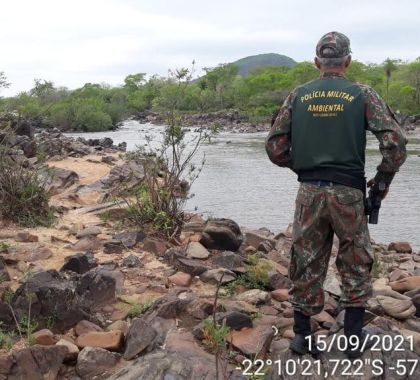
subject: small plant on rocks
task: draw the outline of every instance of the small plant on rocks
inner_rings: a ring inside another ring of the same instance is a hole
[[[200,128],[194,133],[189,133],[183,124],[183,117],[179,110],[188,95],[186,91],[192,77],[193,70],[185,69],[180,69],[171,72],[167,83],[168,91],[156,101],[156,107],[162,109],[166,118],[166,127],[157,143],[156,137],[146,136],[146,145],[138,147],[136,152],[130,154],[131,159],[137,159],[142,164],[144,171],[144,178],[141,184],[132,193],[134,200],[127,198],[129,213],[129,218],[137,224],[151,226],[155,232],[160,232],[169,237],[175,236],[180,230],[184,219],[183,208],[192,184],[198,177],[203,167],[205,160],[205,155],[198,163],[195,157],[200,147],[204,141],[209,140],[215,131]]]
[[[24,165],[18,160],[16,155],[6,138],[7,136],[13,134],[8,127],[2,130],[2,134],[3,138],[0,138],[0,217],[11,221],[26,227],[33,227],[39,225],[50,226],[54,219],[53,211],[50,208],[48,202],[48,195],[45,190],[43,181],[48,181],[48,176],[42,181],[37,169],[33,167]]]
[[[149,300],[141,304],[136,304],[132,305],[128,311],[128,315],[130,318],[134,318],[139,316],[143,314],[148,311],[153,304],[153,300]]]

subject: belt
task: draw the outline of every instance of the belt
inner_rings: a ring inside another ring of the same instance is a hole
[[[332,186],[337,184],[336,182],[321,180],[308,180],[304,181],[301,181],[304,183],[316,185],[320,187],[325,187]]]

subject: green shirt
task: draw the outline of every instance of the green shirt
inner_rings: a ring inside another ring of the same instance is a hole
[[[377,168],[378,172],[375,179],[385,181],[388,185],[392,180],[393,176],[404,162],[406,158],[406,147],[407,140],[401,128],[396,121],[394,115],[386,104],[374,90],[368,86],[348,81],[341,75],[333,74],[325,74],[319,79],[326,82],[333,81],[345,81],[360,89],[363,100],[364,126],[365,130],[369,130],[375,135],[379,142],[379,146],[383,159]],[[292,140],[294,120],[295,116],[292,111],[294,102],[298,100],[297,97],[305,87],[314,82],[310,82],[294,89],[288,96],[279,111],[273,123],[266,140],[266,150],[270,160],[278,166],[292,168],[293,159],[292,154]],[[363,158],[359,156],[353,158],[355,162]],[[341,112],[339,111],[331,111],[322,109],[321,111],[334,112]]]

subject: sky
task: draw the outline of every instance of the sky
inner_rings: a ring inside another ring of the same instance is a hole
[[[420,43],[418,28],[420,9],[420,0],[349,0],[345,1],[275,0],[242,1],[156,0],[2,0],[0,7],[0,71],[4,72],[11,85],[8,89],[3,89],[0,95],[6,96],[29,90],[35,78],[50,80],[57,86],[65,86],[71,89],[82,86],[85,82],[120,85],[127,75],[138,72],[167,75],[168,69],[190,67],[194,59],[197,76],[203,67],[212,67],[248,56],[263,53],[277,53],[289,56],[297,61],[312,60],[317,42],[324,33],[334,30],[342,32],[350,38],[353,58],[366,63],[382,63],[387,57],[412,60],[420,56]]]

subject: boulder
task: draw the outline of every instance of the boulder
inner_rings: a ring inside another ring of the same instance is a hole
[[[55,270],[50,270],[36,273],[17,289],[12,299],[12,306],[18,318],[20,318],[26,315],[29,307],[29,302],[31,305],[31,313],[38,320],[40,327],[46,324],[53,314],[55,327],[59,329],[65,329],[72,326],[84,317],[79,303],[74,293],[74,283],[64,277]],[[30,299],[27,295],[30,294]]]
[[[108,274],[97,270],[91,270],[83,275],[77,285],[76,292],[81,299],[81,303],[86,306],[89,307],[102,305],[114,299],[116,290],[116,280]]]
[[[41,174],[42,177],[46,178],[45,185],[44,184],[45,189],[50,195],[54,195],[67,188],[71,186],[79,180],[78,174],[74,171],[62,168],[53,167],[49,167],[48,170],[42,171]]]
[[[77,357],[79,353],[79,348],[73,343],[66,339],[62,338],[55,344],[58,346],[63,346],[67,347],[68,351],[65,358],[65,361],[74,361]]]
[[[85,379],[90,379],[96,376],[100,375],[116,366],[120,359],[121,355],[116,353],[110,352],[102,348],[96,347],[85,347],[80,352],[77,358],[76,371],[78,375]]]
[[[82,320],[78,322],[74,328],[74,333],[78,336],[91,332],[102,332],[103,330],[101,327],[87,320]]]
[[[123,250],[123,248],[122,244],[120,240],[116,240],[112,239],[114,240],[108,240],[103,243],[103,252],[106,254],[122,254]]]
[[[83,254],[77,254],[70,256],[66,257],[66,262],[65,263],[60,270],[61,271],[69,271],[74,272],[79,274],[83,274],[87,272],[91,269],[91,264],[87,255]]]
[[[239,331],[234,330],[226,336],[226,341],[245,355],[254,358],[259,357],[263,357],[269,347],[274,336],[274,331],[271,326],[261,325],[254,328],[245,327]]]
[[[221,281],[222,285],[233,281],[236,279],[236,274],[231,271],[227,269],[222,268],[218,268],[216,269],[211,269],[204,272],[200,275],[200,280],[204,282],[208,282],[210,283],[217,284]]]
[[[411,277],[407,277],[397,281],[391,282],[389,284],[393,290],[402,293],[413,290],[419,287],[420,287],[420,276],[413,276]]]
[[[167,248],[165,242],[156,239],[150,238],[145,238],[143,241],[143,249],[158,256],[162,256],[166,251]]]
[[[258,248],[260,244],[266,241],[267,241],[273,246],[275,246],[277,242],[274,238],[271,238],[265,234],[261,231],[246,231],[245,234],[245,243],[255,248]]]
[[[122,262],[122,266],[129,268],[135,268],[140,266],[141,265],[141,261],[139,257],[135,256],[134,254],[130,254],[124,258]]]
[[[411,300],[400,300],[385,296],[377,296],[376,298],[380,305],[384,309],[385,313],[397,319],[406,319],[412,317],[416,312],[416,308]]]
[[[153,341],[156,338],[157,334],[156,330],[148,323],[142,319],[136,318],[132,323],[127,334],[124,355],[124,360],[130,360],[147,348]]]
[[[177,272],[173,275],[168,277],[168,281],[173,284],[179,286],[183,287],[187,287],[190,286],[192,280],[192,276],[190,274],[182,272]]]
[[[122,232],[115,235],[114,235],[113,239],[115,240],[119,240],[124,247],[128,248],[132,248],[138,243],[144,240],[146,236],[146,234],[142,231],[129,231],[127,232]]]
[[[76,233],[76,237],[79,239],[88,236],[96,236],[102,233],[102,229],[96,226],[90,226],[92,227],[88,227],[81,230]]]
[[[190,242],[187,248],[187,249],[186,253],[187,257],[195,259],[207,259],[210,255],[209,251],[201,244],[198,242]]]
[[[80,348],[89,347],[97,347],[112,351],[119,351],[123,344],[124,340],[124,336],[122,332],[118,330],[113,331],[99,332],[88,332],[77,337],[76,341],[76,345]]]
[[[19,380],[23,379],[40,380],[50,379],[54,380],[58,378],[58,373],[68,352],[68,348],[63,346],[46,346],[36,345],[12,353],[13,359],[13,364],[9,371],[6,378],[9,380]]]
[[[262,290],[256,289],[251,289],[240,294],[235,297],[237,301],[243,301],[253,305],[257,305],[267,303],[270,301],[270,294],[267,292]]]
[[[195,259],[192,259],[184,258],[181,256],[176,256],[174,259],[174,264],[173,264],[176,269],[183,272],[188,273],[193,276],[198,276],[210,268],[209,268],[199,260]]]
[[[412,253],[412,248],[409,242],[404,241],[400,241],[398,242],[394,242],[390,243],[388,247],[388,251],[395,251],[399,253]]]
[[[214,257],[213,262],[216,265],[230,270],[234,270],[242,266],[243,264],[244,258],[238,254],[228,251],[224,251]]]
[[[57,340],[52,332],[48,329],[42,329],[33,333],[33,338],[36,343],[36,344],[45,345],[55,345],[57,341]]]
[[[238,250],[243,241],[243,237],[240,229],[236,222],[232,220],[228,219],[211,219],[207,221],[201,237],[200,243],[204,245],[207,249],[229,250],[234,252]]]

